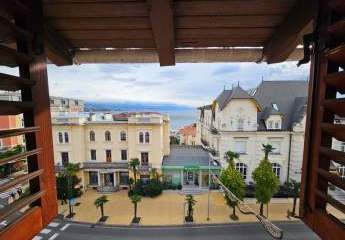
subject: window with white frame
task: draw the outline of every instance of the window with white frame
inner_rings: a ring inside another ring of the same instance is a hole
[[[61,161],[63,166],[65,166],[69,164],[69,153],[67,152],[61,152]]]
[[[345,142],[341,142],[340,147],[340,151],[341,151],[345,152]]]
[[[277,163],[272,163],[272,169],[275,174],[278,178],[280,178],[281,172],[281,165]]]
[[[111,141],[111,135],[110,131],[105,131],[105,141]]]
[[[64,134],[64,139],[65,143],[69,143],[69,135],[66,131]]]
[[[238,130],[243,130],[244,128],[244,119],[240,118],[238,120]]]
[[[95,132],[94,131],[90,131],[89,136],[90,141],[93,142],[95,141]]]
[[[145,133],[141,132],[139,134],[139,143],[144,143],[144,134]]]
[[[241,154],[246,154],[247,146],[247,140],[235,140],[235,152]]]
[[[243,163],[236,163],[236,170],[240,172],[244,180],[245,179],[247,178],[247,165]]]
[[[121,131],[120,134],[120,140],[123,141],[127,141],[127,135],[125,131]]]
[[[150,143],[150,136],[149,132],[146,132],[145,135],[145,143]]]
[[[271,154],[281,154],[281,141],[277,140],[273,140],[273,142],[271,139],[270,144],[272,147],[273,148]]]
[[[271,120],[269,121],[268,122],[268,129],[273,129],[273,121]]]
[[[343,179],[345,179],[345,166],[338,166],[337,169],[338,172],[340,177]]]
[[[275,129],[280,129],[281,128],[280,125],[280,121],[276,121],[275,124]]]
[[[63,133],[62,132],[58,132],[58,141],[59,143],[63,143],[64,142],[63,137]]]
[[[122,149],[121,152],[121,160],[126,161],[128,158],[128,154],[126,149]]]

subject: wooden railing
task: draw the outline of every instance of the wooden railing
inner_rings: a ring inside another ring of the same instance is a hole
[[[20,174],[10,175],[0,186],[0,192],[10,192],[14,189],[23,188],[22,193],[0,209],[0,221],[7,220],[8,225],[0,231],[0,239],[23,239],[30,239],[38,233],[42,227],[50,222],[57,214],[57,209],[53,158],[52,139],[46,64],[46,57],[44,51],[43,30],[43,14],[40,1],[0,0],[0,65],[19,68],[19,77],[0,72],[0,90],[9,91],[9,95],[15,91],[20,91],[20,96],[16,102],[10,98],[0,101],[0,116],[18,117],[18,115],[23,118],[24,126],[13,129],[0,129],[0,138],[25,138],[25,151],[0,159],[0,167],[20,162],[27,163],[26,171],[21,171]],[[31,223],[36,225],[28,227]],[[12,222],[12,216],[16,216]],[[27,226],[24,230],[21,226]]]

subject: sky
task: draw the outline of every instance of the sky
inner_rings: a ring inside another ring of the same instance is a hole
[[[268,65],[264,63],[187,63],[169,67],[161,67],[157,64],[87,64],[61,67],[57,67],[53,65],[48,65],[49,87],[50,95],[75,98],[79,98],[87,101],[102,102],[120,102],[165,103],[183,105],[195,107],[210,103],[215,98],[219,95],[224,88],[229,89],[239,83],[242,88],[249,89],[257,86],[262,80],[308,80],[309,66],[305,64],[297,69],[296,62],[284,62],[284,63]],[[0,72],[12,74],[17,74],[18,70],[4,67],[0,67]]]

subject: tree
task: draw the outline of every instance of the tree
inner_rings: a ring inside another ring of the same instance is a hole
[[[185,199],[187,204],[187,216],[185,218],[186,221],[189,222],[193,222],[193,218],[194,206],[196,204],[196,200],[194,200],[193,196],[189,194],[190,195],[187,195]]]
[[[152,168],[150,171],[150,175],[151,179],[158,183],[159,181],[159,174],[156,168]]]
[[[137,216],[137,205],[141,200],[141,196],[138,194],[133,194],[129,196],[131,200],[131,201],[134,205],[134,215],[133,222],[139,222],[139,220]]]
[[[233,168],[235,168],[235,165],[234,160],[239,158],[239,154],[235,152],[229,151],[228,150],[225,154],[225,158],[229,165],[230,166]]]
[[[236,170],[232,164],[229,164],[228,168],[221,171],[220,180],[224,185],[227,188],[238,198],[241,200],[243,199],[245,192],[245,183],[242,174],[238,171]],[[238,216],[236,216],[236,211],[235,211],[237,204],[238,206],[238,201],[235,199],[231,198],[227,195],[225,195],[225,199],[228,205],[228,206],[233,208],[233,212],[231,216],[232,220],[238,220]]]
[[[269,144],[263,144],[262,147],[263,147],[262,150],[263,151],[265,156],[265,157],[263,158],[268,159],[269,152],[270,153],[276,148],[273,148],[273,146]]]
[[[61,199],[62,203],[67,201],[66,200],[68,199],[69,209],[69,216],[72,216],[73,214],[72,208],[71,199],[78,197],[81,195],[81,189],[77,187],[81,180],[75,175],[79,172],[80,168],[79,164],[74,164],[70,163],[65,166],[65,167],[63,172],[58,175],[56,180],[57,182],[57,194],[59,199]]]
[[[138,167],[140,164],[139,159],[137,158],[132,158],[130,161],[129,165],[132,171],[133,171],[134,179],[134,184],[136,184],[137,180],[137,173]]]
[[[296,214],[296,207],[297,199],[299,196],[300,189],[301,183],[296,181],[297,180],[291,179],[290,180],[287,184],[288,190],[291,197],[292,195],[293,199],[293,208],[291,214],[293,216],[297,215]]]
[[[252,176],[253,179],[255,183],[255,196],[258,201],[260,204],[260,215],[264,216],[263,215],[263,204],[268,204],[270,201],[273,195],[278,191],[279,187],[279,180],[278,178],[273,171],[272,166],[268,159],[265,157],[260,163],[258,167],[253,171]],[[265,154],[266,156],[266,151]]]
[[[104,218],[104,204],[108,202],[109,200],[108,201],[107,196],[103,195],[102,196],[96,199],[94,203],[94,206],[95,204],[96,208],[100,208],[101,212],[101,222]]]

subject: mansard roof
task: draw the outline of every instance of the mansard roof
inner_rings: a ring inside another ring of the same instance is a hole
[[[248,93],[248,92],[244,90],[239,86],[238,86],[230,90],[223,90],[223,92],[216,98],[216,102],[217,102],[220,109],[221,110],[223,110],[229,102],[233,99],[251,99],[255,101],[258,106],[259,110],[260,108],[260,107],[255,98]]]
[[[282,130],[286,130],[291,129],[296,122],[300,122],[303,117],[305,113],[307,100],[307,90],[308,86],[307,81],[263,81],[255,90],[254,97],[260,104],[264,108],[264,112],[258,113],[258,117],[259,129],[265,129],[265,125],[264,122],[270,115],[280,113],[283,117],[282,126]],[[273,106],[274,103],[279,109],[275,109]]]

